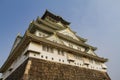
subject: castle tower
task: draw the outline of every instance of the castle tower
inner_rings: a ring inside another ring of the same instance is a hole
[[[77,35],[70,27],[70,22],[69,22],[65,20],[61,17],[54,14],[46,10],[44,14],[41,18],[39,17],[34,21],[31,22],[28,29],[26,31],[24,35],[24,36],[19,35],[17,36],[10,53],[7,59],[0,69],[0,73],[2,73],[2,77],[1,80],[111,80],[108,75],[107,72],[107,67],[104,62],[108,62],[106,58],[98,57],[100,56],[96,55],[95,51],[97,48],[90,45],[86,43],[87,40]]]

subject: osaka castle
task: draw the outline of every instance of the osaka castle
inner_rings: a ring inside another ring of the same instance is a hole
[[[46,10],[42,17],[37,17],[37,19],[32,21],[29,25],[28,29],[26,30],[24,35],[22,36],[18,34],[8,57],[1,67],[0,69],[0,73],[2,73],[1,79],[0,80],[111,80],[107,72],[107,66],[104,64],[109,60],[107,59],[99,56],[94,52],[97,48],[90,45],[86,43],[87,39],[82,38],[81,36],[77,35],[75,31],[73,31],[70,27],[70,22],[67,21],[61,17],[54,14]]]

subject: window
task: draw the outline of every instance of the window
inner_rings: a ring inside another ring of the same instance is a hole
[[[43,51],[47,51],[47,48],[44,44],[42,47]]]
[[[58,55],[60,55],[60,50],[58,50]]]
[[[79,55],[79,60],[83,61],[82,60],[84,59],[80,56]]]
[[[69,47],[73,48],[73,45],[70,43],[69,42]]]
[[[93,59],[89,59],[90,64],[91,63],[94,63],[94,60]]]
[[[85,65],[88,67],[89,67],[89,65]]]
[[[40,38],[41,37],[41,33],[39,33]]]
[[[77,64],[75,63],[74,63],[75,65]]]
[[[45,37],[45,34],[43,34],[43,37]]]
[[[61,59],[58,60],[61,61]]]
[[[77,49],[81,51],[81,49],[78,45]]]
[[[48,45],[47,48],[47,52],[49,52],[50,51]]]
[[[10,68],[9,71],[12,71],[13,69],[14,68]]]
[[[51,59],[54,60],[54,58]]]
[[[48,59],[47,55],[46,58],[47,59]]]
[[[52,53],[54,52],[54,49],[51,47],[43,45],[42,49],[44,50],[42,51],[46,51]]]
[[[61,51],[61,55],[64,56],[64,51]]]
[[[91,68],[92,70],[92,65]]]
[[[36,54],[33,55],[36,56]]]
[[[41,55],[41,58],[43,58],[43,55]]]
[[[80,57],[75,55],[75,58],[78,59],[80,59],[78,58]]]
[[[70,60],[69,63],[70,65]]]
[[[75,55],[75,58],[79,60],[83,60],[81,56]]]
[[[54,52],[53,48],[50,48],[50,52],[53,53]]]
[[[107,80],[105,77],[103,80]]]
[[[100,62],[96,61],[95,60],[95,64],[100,65]]]
[[[98,67],[95,68],[98,69]]]
[[[60,50],[58,50],[58,55],[60,55],[64,56],[64,51]]]

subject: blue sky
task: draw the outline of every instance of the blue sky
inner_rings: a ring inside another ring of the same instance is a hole
[[[19,32],[23,35],[29,24],[32,20],[37,18],[37,16],[42,16],[46,9],[58,15],[63,17],[66,20],[72,23],[70,25],[73,30],[77,32],[78,36],[79,34],[80,36],[88,39],[88,43],[98,48],[98,49],[96,52],[98,55],[109,59],[109,62],[107,62],[108,69],[108,73],[110,76],[112,80],[119,80],[120,78],[119,74],[120,72],[120,65],[119,61],[120,55],[120,35],[120,4],[120,0],[0,0],[0,35],[1,33],[0,40],[0,66],[2,66],[2,65],[8,56],[9,53],[15,38],[18,32]]]

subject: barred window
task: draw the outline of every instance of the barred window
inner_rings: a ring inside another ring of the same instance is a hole
[[[64,51],[60,50],[58,50],[58,55],[60,55],[64,56]]]
[[[70,43],[69,42],[69,47],[73,48],[73,45]]]
[[[54,53],[54,48],[47,46],[43,45],[42,48],[43,51],[48,51],[46,52]]]
[[[81,49],[78,45],[77,49],[81,51]]]
[[[42,48],[43,51],[47,51],[47,46],[43,45]]]
[[[54,53],[54,50],[51,46],[50,51],[52,53]]]
[[[93,59],[89,59],[90,64],[91,63],[94,63],[94,60]]]

